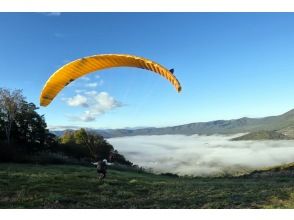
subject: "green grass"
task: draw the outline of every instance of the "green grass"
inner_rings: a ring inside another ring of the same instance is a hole
[[[104,182],[99,182],[96,176],[95,167],[90,167],[63,165],[49,165],[45,166],[24,164],[0,164],[0,208],[294,208],[294,182],[293,178],[287,177],[278,177],[254,178],[250,177],[236,178],[225,177],[221,178],[192,178],[184,177],[180,178],[156,175],[145,173],[137,173],[133,171],[125,171],[109,170],[107,178]]]

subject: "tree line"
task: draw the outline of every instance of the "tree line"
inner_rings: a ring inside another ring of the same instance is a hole
[[[82,129],[75,131],[67,131],[59,138],[48,130],[44,116],[37,112],[38,108],[34,103],[28,102],[20,90],[11,90],[0,87],[0,162],[56,162],[62,163],[67,161],[84,162],[96,161],[102,159],[107,159],[125,165],[131,165],[133,164],[129,161],[109,144],[101,135]]]

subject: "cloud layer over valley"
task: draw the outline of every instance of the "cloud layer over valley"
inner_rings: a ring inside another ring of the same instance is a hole
[[[294,162],[294,141],[230,141],[230,139],[239,136],[241,134],[228,136],[218,135],[204,136],[194,135],[190,136],[180,135],[165,135],[143,136],[123,137],[107,139],[108,141],[131,161],[138,165],[146,168],[150,168],[157,173],[164,173],[168,172],[183,175],[203,176],[210,175],[221,175],[227,173],[234,174],[260,168]]]

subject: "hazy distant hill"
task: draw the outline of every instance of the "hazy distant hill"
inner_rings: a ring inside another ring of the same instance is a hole
[[[256,132],[252,132],[248,134],[243,135],[243,136],[238,137],[231,139],[234,141],[251,140],[289,140],[294,139],[276,131],[258,131]]]
[[[199,134],[207,135],[216,134],[230,134],[250,132],[265,131],[278,131],[286,135],[292,134],[294,138],[294,109],[282,115],[259,118],[250,118],[244,117],[239,119],[227,120],[221,120],[206,122],[193,123],[182,125],[169,127],[157,128],[128,129],[118,129],[98,130],[94,130],[102,135],[106,138],[115,137],[129,136],[142,135],[153,135],[176,134],[182,134],[186,135]],[[55,134],[60,135],[64,132],[61,131],[54,131]]]

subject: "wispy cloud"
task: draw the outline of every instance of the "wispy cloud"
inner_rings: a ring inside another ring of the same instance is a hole
[[[130,160],[136,164],[147,168],[151,168],[154,172],[161,173],[169,172],[181,175],[203,176],[212,175],[221,175],[225,173],[229,173],[233,174],[250,170],[287,163],[293,162],[294,154],[294,141],[230,141],[230,139],[241,134],[232,136],[201,136],[195,135],[191,136],[179,135],[143,136],[113,138],[109,139],[110,143]]]
[[[48,125],[48,129],[51,131],[57,131],[72,130],[77,130],[83,128],[87,130],[93,130],[97,129],[97,127],[93,127],[89,126],[89,128],[87,125],[87,127],[76,125],[64,125],[66,126],[60,125]],[[98,129],[110,129],[107,127],[101,127]]]
[[[60,16],[61,14],[61,12],[43,12],[45,13],[41,13],[47,16]]]
[[[72,107],[82,107],[88,109],[81,114],[82,115],[76,116],[71,116],[70,118],[75,121],[81,121],[88,122],[96,120],[97,117],[110,111],[114,109],[122,106],[122,104],[113,97],[111,96],[106,92],[101,92],[99,93],[95,91],[89,91],[81,93],[80,93],[71,98],[65,98],[63,99],[67,104],[68,105]]]
[[[84,91],[84,93],[85,95],[94,96],[98,94],[97,91],[92,90],[90,91]]]
[[[80,126],[62,126],[56,125],[58,126],[54,125],[48,125],[48,129],[51,131],[67,130],[69,129],[70,130],[77,130],[81,128]]]
[[[86,76],[83,77],[79,79],[86,81],[90,81],[90,78]]]
[[[86,92],[86,90],[80,89],[76,89],[75,92],[77,93],[81,93]]]
[[[99,86],[101,86],[105,83],[104,82],[102,79],[98,81],[85,84],[86,87],[91,88],[95,88]]]
[[[88,83],[84,86],[91,88],[94,88],[98,86],[98,83],[96,82],[92,83]]]

